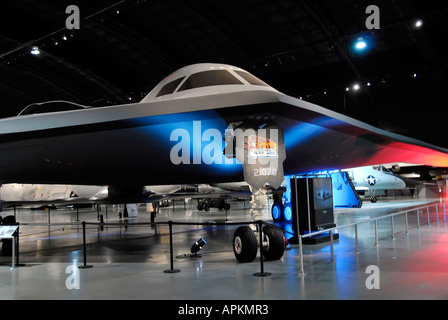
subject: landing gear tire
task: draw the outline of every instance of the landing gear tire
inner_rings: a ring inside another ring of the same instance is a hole
[[[284,253],[285,249],[285,238],[283,232],[267,226],[263,228],[264,238],[266,244],[263,245],[263,249],[262,251],[264,256],[266,260],[277,260],[281,259]]]
[[[371,197],[370,200],[372,203],[377,203],[378,200],[377,197],[373,196],[375,197]]]
[[[234,234],[233,241],[233,248],[234,254],[236,258],[239,262],[251,262],[255,260],[257,253],[258,246],[256,236],[254,232],[250,227],[246,226],[242,226],[237,229]]]
[[[271,209],[271,214],[274,222],[279,222],[283,221],[283,216],[284,208],[283,204],[282,204],[278,202],[274,202]]]
[[[284,218],[284,219],[286,222],[291,223],[293,220],[292,207],[293,206],[289,203],[284,206],[283,214]]]

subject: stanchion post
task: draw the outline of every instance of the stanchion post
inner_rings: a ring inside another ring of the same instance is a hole
[[[436,210],[436,222],[438,225],[439,221],[439,216],[438,209],[439,205],[438,202],[435,206]]]
[[[272,273],[264,272],[263,251],[263,233],[262,229],[263,223],[260,219],[258,222],[259,244],[260,250],[260,265],[261,271],[257,273],[255,273],[252,275],[259,277],[264,277],[271,276],[271,274]]]
[[[405,215],[405,233],[408,234],[409,234],[408,219],[408,213],[406,210]]]
[[[10,269],[13,270],[15,267],[15,255],[16,257],[15,252],[16,248],[15,241],[15,237],[13,236],[11,237],[12,245],[12,265]]]
[[[13,259],[15,266],[18,266],[19,264],[19,225],[16,231],[17,232],[17,236],[15,237],[13,237],[12,241],[14,246],[13,249],[13,254],[15,254],[17,249],[17,253],[14,259]]]
[[[378,222],[377,218],[374,222],[375,228],[375,246],[378,246],[379,245],[378,236]]]
[[[334,256],[334,243],[333,234],[333,230],[330,230],[330,235],[331,251],[331,262],[334,262],[335,261]]]
[[[169,227],[169,231],[170,247],[170,269],[168,270],[164,270],[164,273],[177,273],[181,271],[178,269],[174,269],[173,254],[173,249],[172,230],[172,226],[173,222],[171,221],[168,222]]]
[[[418,207],[417,210],[417,229],[420,229],[420,213]]]
[[[78,268],[80,269],[84,269],[91,268],[94,266],[92,265],[87,265],[86,259],[87,261],[86,248],[86,222],[84,221],[82,221],[83,233],[83,258],[84,262],[83,266],[79,266]]]
[[[443,207],[444,217],[444,221],[446,221],[446,205],[444,201],[443,203]]]
[[[299,244],[300,262],[300,268],[299,275],[303,276],[305,275],[304,268],[303,251],[302,237],[299,232],[298,235]]]
[[[16,243],[16,261],[15,266],[17,267],[21,266],[25,266],[25,264],[20,264],[19,259],[20,254],[19,239],[20,229],[20,223],[16,223],[18,224],[17,232]]]
[[[394,223],[394,217],[392,214],[391,219],[391,234],[392,232],[391,239],[393,240],[397,238],[395,238]]]

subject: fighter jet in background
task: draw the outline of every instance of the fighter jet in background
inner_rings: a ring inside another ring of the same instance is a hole
[[[62,185],[20,184],[3,184],[0,189],[2,202],[11,203],[27,203],[31,204],[36,203],[50,203],[53,201],[64,200],[69,201],[73,199],[81,199],[87,201],[92,201],[102,199],[107,196],[107,188],[98,186]]]
[[[376,166],[370,166],[341,170],[348,172],[349,176],[350,177],[355,188],[358,193],[365,193],[367,190],[370,196],[370,200],[373,204],[377,202],[376,191],[382,191],[392,189],[402,189],[406,188],[406,182],[402,179],[395,175],[388,169],[382,165]]]
[[[132,202],[141,203],[147,203],[151,202],[155,204],[154,213],[161,202],[168,202],[172,200],[197,199],[203,200],[213,199],[223,204],[222,209],[230,210],[230,205],[226,202],[231,198],[246,197],[249,195],[248,188],[243,188],[238,185],[231,185],[223,184],[227,189],[219,188],[218,186],[200,185],[191,185],[187,186],[177,185],[155,186],[146,186],[144,198],[134,199],[119,197],[109,197],[108,186],[72,185],[25,184],[5,184],[0,187],[0,213],[3,207],[28,206],[32,208],[44,208],[48,206],[70,206],[92,204],[124,204]]]

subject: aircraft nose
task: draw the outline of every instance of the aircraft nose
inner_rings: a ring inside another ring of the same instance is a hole
[[[407,186],[406,182],[399,178],[396,179],[398,179],[397,183],[399,184],[399,188],[406,188]]]

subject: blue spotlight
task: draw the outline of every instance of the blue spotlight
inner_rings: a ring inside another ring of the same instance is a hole
[[[356,36],[357,37],[353,38],[349,45],[349,49],[352,53],[353,55],[357,56],[361,56],[368,53],[369,52],[375,47],[375,38],[373,34],[368,33],[364,33],[364,34]]]
[[[203,237],[201,239],[197,241],[192,245],[191,249],[191,253],[195,255],[197,255],[197,251],[198,252],[205,246],[206,242]]]
[[[356,50],[361,51],[365,51],[363,50],[367,49],[368,45],[366,41],[365,42],[364,38],[360,37],[360,39],[359,37],[355,43],[355,46]]]

